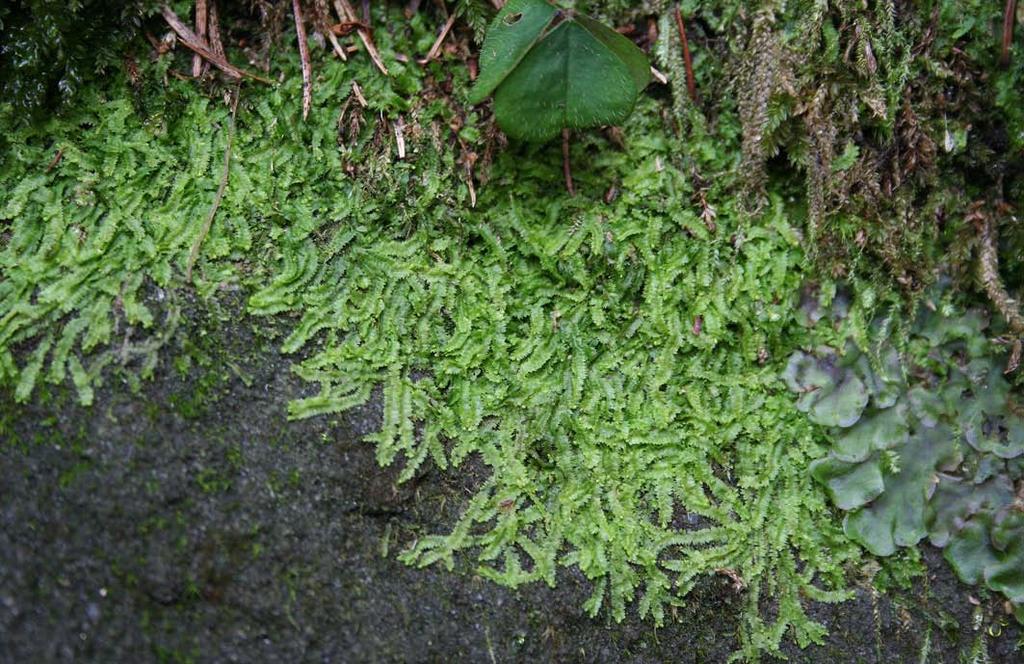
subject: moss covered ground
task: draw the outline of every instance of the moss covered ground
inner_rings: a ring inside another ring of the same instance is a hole
[[[920,582],[927,569],[913,549],[877,564],[850,536],[809,467],[830,451],[830,432],[803,413],[781,377],[793,353],[855,339],[868,349],[876,316],[920,308],[925,285],[943,270],[967,283],[953,247],[969,225],[921,226],[922,217],[960,212],[940,192],[973,196],[994,186],[961,165],[992,146],[958,142],[973,100],[947,113],[948,162],[923,174],[880,148],[893,138],[923,161],[929,153],[894,86],[912,96],[928,75],[955,79],[963,71],[934,72],[910,55],[928,29],[928,11],[891,18],[883,9],[811,12],[797,23],[786,9],[750,16],[731,2],[702,13],[698,81],[707,99],[697,106],[669,86],[653,85],[621,129],[576,134],[570,152],[578,194],[565,193],[558,146],[504,144],[486,107],[470,108],[461,101],[470,76],[458,59],[468,35],[445,58],[422,66],[414,60],[435,41],[436,14],[377,7],[375,39],[391,74],[385,77],[360,53],[344,64],[317,50],[312,114],[302,120],[299,59],[289,51],[273,55],[274,84],[199,82],[182,75],[185,55],[155,57],[140,39],[124,72],[85,85],[62,113],[28,123],[14,104],[0,109],[0,357],[7,463],[28,473],[18,458],[57,408],[87,413],[82,446],[96,441],[121,406],[148,414],[153,426],[202,426],[203,450],[218,460],[191,464],[181,500],[215,506],[242,494],[253,459],[275,453],[269,430],[330,441],[363,438],[387,474],[388,492],[415,492],[422,481],[466,483],[436,503],[442,518],[424,518],[381,552],[435,576],[438,563],[513,589],[570,584],[575,610],[605,621],[664,627],[720,610],[730,628],[706,654],[707,659],[822,652],[795,649],[825,642],[845,603]],[[829,91],[803,100],[808,73],[779,53],[800,27],[816,26],[834,62]],[[221,575],[228,573],[268,544],[250,532],[227,558],[197,570],[171,603],[192,596],[197,611],[214,611]],[[289,383],[270,403],[290,402],[240,439],[215,421],[273,381]],[[874,77],[845,79],[836,39],[863,53],[863,36],[840,21],[879,29]],[[1010,90],[979,118],[1008,113],[1004,152],[1014,155],[1018,65],[991,79]],[[856,181],[871,174],[897,188],[880,209],[906,221],[890,234],[865,212],[873,201]],[[964,20],[964,32],[937,28],[927,48],[977,48],[985,27]],[[272,495],[307,499],[305,471],[283,469],[264,483]],[[85,453],[79,464],[40,476],[64,486],[103,477]],[[157,513],[152,528],[180,533],[182,556],[196,555],[186,524]],[[654,62],[683,80],[667,28]],[[807,299],[843,309],[843,316],[809,325]],[[613,21],[640,20],[654,9],[609,6],[597,8]],[[976,614],[988,626],[1006,623],[996,594]],[[877,115],[857,124],[838,110],[850,98]],[[1004,158],[1003,201],[1018,195],[1013,158]],[[943,658],[978,642],[970,631],[944,643]],[[350,432],[351,413],[380,410],[371,426]],[[295,508],[275,499],[255,520]],[[730,53],[759,66],[731,70]],[[966,285],[947,306],[978,296]],[[242,354],[225,334],[254,343]],[[750,41],[728,41],[749,23]],[[203,517],[175,508],[184,522]]]

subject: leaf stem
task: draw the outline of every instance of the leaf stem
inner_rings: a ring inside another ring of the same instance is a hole
[[[683,53],[685,70],[687,82],[687,89],[690,97],[693,102],[697,102],[697,95],[695,78],[692,65],[692,61],[687,39],[685,25],[679,4],[677,3],[674,9],[674,15],[679,35]]]
[[[570,149],[570,140],[571,132],[568,128],[562,130],[563,175],[564,174],[566,188],[570,196],[575,196],[575,190],[571,168]]]

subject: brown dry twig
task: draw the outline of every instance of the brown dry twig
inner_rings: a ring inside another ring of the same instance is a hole
[[[300,0],[292,0],[293,13],[299,49],[303,82],[302,100],[303,120],[307,118],[312,106],[312,78],[310,57]]]
[[[337,36],[347,36],[354,32],[359,28],[370,29],[366,24],[361,21],[345,21],[331,25],[329,28],[330,33]]]
[[[373,41],[370,29],[360,21],[356,13],[349,0],[334,0],[334,6],[337,13],[343,24],[347,22],[357,24],[357,32],[372,61],[384,75],[390,75],[381,58],[380,54]]]
[[[162,16],[175,33],[179,42],[208,61],[228,75],[236,79],[247,78],[270,84],[270,80],[246,71],[234,66],[224,58],[211,51],[211,47],[205,40],[201,40],[191,29],[186,26],[169,6],[163,5],[161,9]]]
[[[206,0],[196,0],[195,11],[195,31],[199,39],[203,41],[207,41],[207,29],[208,25],[207,8],[207,4]],[[193,77],[198,77],[202,75],[204,67],[204,62],[202,57],[198,54],[193,54],[192,73]]]
[[[1004,15],[1002,39],[1002,49],[1000,62],[1003,67],[1007,67],[1010,62],[1010,52],[1013,36],[1014,24],[1016,17],[1016,0],[1006,0]]]
[[[425,65],[435,59],[439,54],[444,41],[451,30],[454,24],[457,15],[453,12],[444,24],[440,33],[425,57],[417,61],[421,65]]]
[[[355,98],[361,107],[364,109],[368,107],[368,103],[363,94],[360,87],[356,81],[352,81],[352,93]]]
[[[394,129],[398,159],[405,159],[406,155],[406,146],[404,133],[405,127],[403,119],[400,114],[394,124]]]
[[[228,129],[228,137],[219,184],[213,202],[199,234],[194,241],[187,261],[185,277],[186,282],[190,282],[194,265],[198,257],[201,246],[211,229],[214,218],[222,201],[227,186],[235,129],[235,119],[240,93],[240,88],[236,88],[233,93]]]
[[[44,172],[48,173],[49,172],[58,165],[62,158],[63,154],[63,148],[59,148],[56,152],[54,156],[46,168]]]
[[[656,68],[651,65],[650,70],[653,77],[657,82],[663,85],[668,84],[669,80],[667,76]]]
[[[208,37],[211,49],[218,56],[225,58],[226,54],[221,35],[218,4],[215,0],[209,3],[208,10]]]
[[[327,0],[315,0],[313,6],[316,30],[325,36],[330,42],[334,53],[343,61],[347,61],[347,54],[345,49],[340,43],[330,23],[331,19],[330,15],[330,11],[327,5]]]
[[[456,163],[461,165],[465,168],[467,187],[470,198],[471,208],[475,208],[477,203],[477,195],[474,182],[474,166],[478,159],[477,153],[469,149],[465,141],[456,134],[456,138],[460,147],[460,155]]]

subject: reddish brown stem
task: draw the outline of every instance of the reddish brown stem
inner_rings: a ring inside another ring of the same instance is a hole
[[[571,133],[569,129],[562,129],[562,136],[563,170],[566,188],[570,196],[575,196],[575,190],[571,168],[570,149],[570,139]]]
[[[292,0],[294,17],[299,47],[303,82],[303,95],[302,99],[303,119],[307,118],[311,109],[312,99],[312,88],[311,65],[306,33],[304,25],[300,0]]]
[[[57,149],[57,151],[47,167],[46,166],[45,172],[49,172],[55,167],[56,167],[61,160],[63,155],[63,148]]]
[[[1010,51],[1012,43],[1016,9],[1016,0],[1006,0],[1005,7],[1002,40],[1001,66],[1006,67],[1010,64]]]
[[[678,30],[683,53],[685,70],[687,82],[687,90],[692,101],[697,102],[697,94],[695,78],[692,65],[692,61],[686,33],[685,25],[679,5],[677,4],[674,10],[674,15]]]

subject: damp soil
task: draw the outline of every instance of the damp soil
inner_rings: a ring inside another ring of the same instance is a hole
[[[288,369],[294,360],[276,351],[288,321],[246,318],[240,298],[226,294],[211,305],[184,304],[186,325],[162,352],[156,375],[137,390],[113,375],[90,407],[79,406],[72,392],[50,386],[33,403],[15,406],[10,391],[0,396],[0,662],[98,661],[241,662],[430,662],[439,661],[724,662],[738,646],[735,634],[746,600],[726,576],[706,579],[658,628],[630,613],[622,623],[587,616],[581,608],[591,587],[580,573],[563,569],[554,588],[538,582],[512,591],[478,577],[466,558],[451,571],[439,566],[416,570],[401,563],[396,555],[418,537],[449,530],[486,470],[471,460],[453,472],[425,471],[408,483],[396,484],[400,467],[378,467],[373,447],[360,439],[380,425],[378,400],[346,415],[288,422],[287,402],[312,390]],[[839,604],[810,604],[813,615],[831,630],[824,647],[786,647],[791,661],[868,662],[957,662],[976,640],[970,589],[956,581],[938,556],[927,551],[928,581],[900,594],[880,595],[864,585],[853,600]],[[1014,662],[1018,628],[1009,624],[1000,638],[988,640],[990,661]],[[999,607],[982,599],[986,617],[997,616]]]

